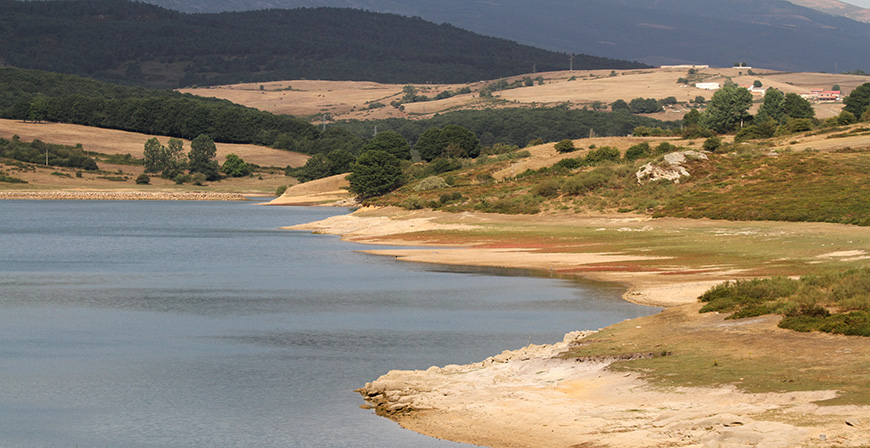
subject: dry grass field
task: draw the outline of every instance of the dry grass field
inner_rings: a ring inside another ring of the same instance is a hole
[[[162,188],[174,190],[203,189],[188,184],[178,186],[169,180],[152,177],[151,185],[143,187],[135,184],[135,178],[144,172],[142,165],[117,165],[97,162],[103,173],[83,173],[81,178],[76,177],[76,169],[36,166],[34,170],[23,170],[0,162],[0,170],[11,176],[24,180],[27,184],[0,184],[0,189],[24,189],[28,190],[61,189],[113,190]],[[129,154],[138,159],[143,158],[144,142],[155,136],[165,145],[168,141],[168,137],[58,123],[26,123],[14,120],[0,120],[0,138],[11,139],[15,134],[23,141],[41,140],[47,143],[69,145],[81,144],[86,151],[112,155]],[[309,157],[302,154],[253,145],[217,143],[217,160],[222,164],[227,154],[234,153],[246,161],[264,167],[276,167],[280,169],[267,169],[257,173],[254,177],[227,179],[209,184],[208,190],[262,194],[272,194],[278,186],[296,183],[285,176],[282,169],[288,165],[295,167],[302,166]],[[185,150],[190,148],[190,140],[184,140]]]
[[[316,123],[326,114],[328,120],[358,119],[363,120],[395,117],[424,118],[447,111],[488,107],[521,107],[567,105],[576,108],[586,107],[597,101],[611,103],[619,99],[627,101],[638,97],[661,99],[672,96],[683,103],[701,96],[709,100],[714,92],[676,83],[678,78],[689,76],[685,68],[661,68],[618,72],[607,70],[558,71],[525,75],[534,78],[543,76],[544,84],[496,92],[492,100],[479,98],[479,90],[491,82],[482,81],[469,84],[445,85],[415,85],[419,94],[432,97],[445,90],[455,91],[468,86],[473,92],[441,100],[406,104],[403,111],[390,106],[390,102],[401,98],[404,85],[363,82],[311,81],[304,80],[185,89],[181,92],[225,99],[244,105],[274,112],[309,117]],[[736,68],[709,68],[699,70],[693,82],[724,82],[728,80],[747,86],[758,80],[766,87],[775,87],[787,93],[806,93],[813,89],[829,89],[838,83],[846,94],[858,86],[870,80],[868,76],[815,73],[785,73],[762,69]],[[842,104],[816,104],[818,118],[825,118],[838,114]],[[686,111],[678,106],[651,116],[665,120],[680,119]],[[368,110],[368,105],[378,102],[387,106]],[[506,78],[511,82],[524,76]],[[760,102],[762,95],[756,95],[756,100]]]

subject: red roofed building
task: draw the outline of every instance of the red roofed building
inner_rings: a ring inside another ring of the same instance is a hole
[[[837,90],[810,90],[810,96],[814,99],[818,101],[839,101],[841,98],[841,91]]]

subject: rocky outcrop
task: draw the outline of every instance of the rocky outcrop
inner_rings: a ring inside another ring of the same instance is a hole
[[[678,184],[681,178],[690,176],[690,174],[684,165],[687,161],[694,160],[708,160],[707,155],[701,152],[689,150],[685,151],[670,153],[665,155],[662,160],[648,163],[642,166],[636,174],[637,179],[639,183],[644,183],[666,179]]]
[[[8,199],[25,200],[123,200],[127,201],[136,200],[167,201],[241,201],[248,200],[244,195],[233,193],[199,192],[145,192],[141,191],[115,192],[80,191],[2,191],[0,195],[0,200]]]

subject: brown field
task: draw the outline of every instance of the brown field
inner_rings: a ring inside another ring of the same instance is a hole
[[[143,134],[123,131],[60,123],[37,123],[0,119],[0,138],[11,139],[13,135],[18,135],[22,141],[42,140],[47,143],[70,145],[82,144],[85,150],[108,154],[129,154],[138,158],[143,158],[144,142],[153,137],[157,137],[163,144],[167,144],[169,137]],[[249,144],[239,144],[217,143],[217,160],[222,163],[227,154],[234,153],[247,162],[263,166],[284,167],[288,165],[295,167],[304,165],[309,156],[298,153]],[[189,149],[191,140],[183,139],[184,147]]]
[[[153,176],[150,185],[143,187],[135,184],[135,178],[144,172],[143,166],[125,165],[115,165],[99,162],[99,166],[103,173],[82,173],[82,179],[75,176],[76,169],[38,166],[32,171],[21,170],[0,162],[0,170],[10,176],[25,180],[28,184],[16,184],[0,183],[0,189],[38,190],[53,189],[119,190],[142,189],[198,190],[203,188],[189,185],[176,186],[172,181]],[[143,158],[144,142],[155,136],[129,132],[58,123],[28,123],[12,120],[0,120],[0,138],[11,139],[14,134],[24,141],[40,140],[49,143],[73,146],[80,143],[85,150],[106,154],[130,154],[137,158]],[[253,145],[217,143],[218,160],[221,164],[228,153],[234,153],[246,161],[265,167],[302,166],[309,157],[302,154]],[[285,176],[282,169],[264,169],[253,177],[225,179],[219,182],[209,183],[208,190],[238,192],[252,194],[272,194],[278,186],[296,183],[293,179]],[[168,143],[169,137],[156,136],[164,144]],[[190,140],[184,140],[184,147],[189,150]],[[108,176],[127,180],[108,180]]]
[[[412,118],[428,118],[435,114],[454,110],[490,107],[517,107],[550,106],[565,104],[575,108],[589,106],[596,101],[611,103],[619,99],[628,101],[638,97],[660,99],[673,96],[682,103],[701,96],[709,100],[714,92],[676,83],[678,78],[687,76],[687,69],[650,69],[618,72],[613,77],[610,70],[549,72],[524,75],[534,78],[542,75],[545,84],[497,92],[493,101],[479,98],[478,91],[490,82],[450,85],[415,85],[419,94],[432,97],[445,90],[455,91],[463,87],[470,87],[473,93],[436,101],[405,104],[404,112],[388,104],[401,97],[403,85],[366,82],[310,81],[305,80],[233,85],[181,90],[186,93],[226,99],[244,105],[274,112],[312,118],[312,122],[319,123],[325,113],[328,120],[358,119],[363,120],[395,117]],[[737,68],[710,68],[700,70],[699,77],[702,81],[723,83],[729,79],[740,85],[750,85],[756,80],[760,80],[764,87],[775,87],[787,93],[806,93],[812,89],[829,89],[835,84],[839,84],[846,95],[857,86],[870,81],[868,76],[815,73],[784,73],[761,69]],[[838,114],[842,106],[838,103],[815,104],[818,118],[826,118]],[[651,117],[666,120],[680,119],[685,112],[684,107],[676,106]],[[367,110],[367,105],[374,102],[384,103],[386,107]],[[505,78],[512,81],[524,76]],[[756,95],[756,101],[761,102],[761,95]]]

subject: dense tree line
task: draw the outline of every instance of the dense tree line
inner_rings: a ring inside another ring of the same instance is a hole
[[[612,113],[570,109],[566,107],[555,108],[520,108],[458,111],[438,115],[428,120],[391,119],[372,121],[343,121],[333,126],[362,138],[370,137],[374,127],[381,131],[390,130],[400,134],[413,144],[430,128],[442,128],[448,125],[462,126],[476,135],[483,147],[499,143],[524,147],[531,141],[539,138],[545,141],[558,141],[566,138],[573,139],[589,137],[590,131],[599,136],[619,136],[630,135],[635,127],[642,126],[669,128],[678,127],[679,123],[665,122],[645,117],[622,113]]]
[[[534,66],[541,70],[566,69],[568,55],[518,44],[511,41],[483,36],[446,24],[438,25],[421,19],[349,9],[327,8],[256,11],[214,14],[185,14],[142,3],[125,0],[57,0],[28,2],[0,0],[0,52],[6,65],[78,74],[105,80],[144,85],[179,86],[292,79],[367,80],[400,83],[454,83],[498,78],[530,72]],[[639,68],[643,64],[584,55],[574,55],[574,67],[584,69],[609,68]]]
[[[156,90],[121,86],[87,79],[72,75],[64,75],[32,70],[0,69],[0,118],[60,122],[185,138],[192,138],[203,133],[218,142],[259,144],[304,152],[311,146],[306,142],[318,139],[319,135],[317,128],[302,120],[242,106],[223,100],[208,99],[166,90]]]

